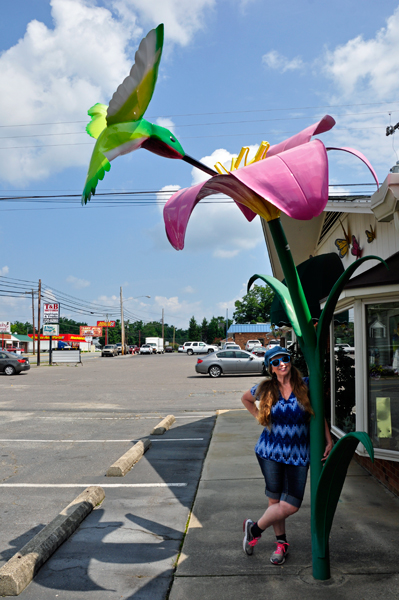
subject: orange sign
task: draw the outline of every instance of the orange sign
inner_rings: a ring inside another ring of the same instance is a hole
[[[97,326],[102,327],[115,327],[116,323],[115,321],[107,321],[109,322],[103,321],[97,321]]]
[[[83,336],[102,337],[102,327],[100,326],[80,326],[80,335]]]

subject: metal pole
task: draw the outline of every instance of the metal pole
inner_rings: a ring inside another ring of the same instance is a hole
[[[163,348],[163,352],[165,347],[164,332],[164,309],[162,309],[162,332]]]
[[[38,334],[37,355],[37,366],[40,366],[40,327],[41,307],[41,281],[39,278],[38,297]]]
[[[121,288],[120,286],[120,295],[121,315],[121,333],[122,351],[122,355],[124,355],[125,334],[124,325],[123,306],[122,286]]]
[[[105,345],[109,344],[108,343],[108,314],[106,314],[106,328],[105,341]]]
[[[228,330],[228,309],[226,309],[226,343],[228,340],[228,332],[227,334]]]
[[[34,304],[34,291],[32,288],[32,314],[33,332],[33,355],[35,355],[35,329]]]

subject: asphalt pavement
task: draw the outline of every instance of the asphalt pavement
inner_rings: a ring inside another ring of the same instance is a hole
[[[105,501],[86,518],[79,528],[52,556],[20,596],[27,599],[64,598],[70,600],[127,598],[161,600],[167,596],[216,418],[215,408],[239,407],[241,393],[259,378],[223,377],[216,380],[196,375],[194,369],[196,358],[176,354],[161,356],[91,357],[83,361],[83,366],[35,367],[20,376],[0,376],[0,484],[2,495],[0,510],[0,565],[4,563],[48,523],[88,485],[101,485],[105,491]],[[146,437],[152,438],[152,447],[124,478],[105,477],[106,470],[138,440]],[[162,436],[149,436],[151,429],[167,414],[174,414],[177,422]]]
[[[314,580],[312,573],[309,482],[301,509],[287,521],[287,538],[290,545],[286,562],[280,566],[271,565],[269,558],[275,547],[275,538],[272,530],[265,531],[252,556],[245,555],[242,546],[243,537],[242,524],[247,517],[257,521],[267,506],[264,491],[264,483],[253,451],[261,428],[246,410],[232,410],[218,416],[202,474],[191,517],[174,578],[169,600],[216,598],[220,600],[240,600],[247,597],[253,600],[292,598],[303,600],[374,600],[382,598],[399,598],[399,500],[354,462],[350,466],[335,516],[330,538],[331,579],[324,582]]]

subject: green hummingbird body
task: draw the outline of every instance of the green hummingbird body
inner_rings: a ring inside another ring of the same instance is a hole
[[[110,170],[110,162],[119,156],[129,153],[140,148],[144,148],[163,157],[180,159],[184,158],[185,153],[181,145],[172,133],[168,129],[152,123],[142,118],[152,97],[156,82],[163,44],[163,24],[152,30],[141,42],[135,56],[135,62],[128,76],[115,92],[108,107],[102,104],[96,104],[89,109],[88,113],[92,118],[86,129],[91,136],[97,139],[92,155],[82,196],[82,204],[86,204],[94,194],[99,180],[103,179],[106,171]]]

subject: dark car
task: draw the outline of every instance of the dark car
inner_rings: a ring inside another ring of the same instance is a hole
[[[174,351],[173,346],[169,345],[165,347],[165,353],[173,353]]]
[[[12,353],[2,350],[0,353],[0,372],[3,372],[7,375],[19,374],[23,371],[26,371],[30,369],[29,358],[25,357]]]

